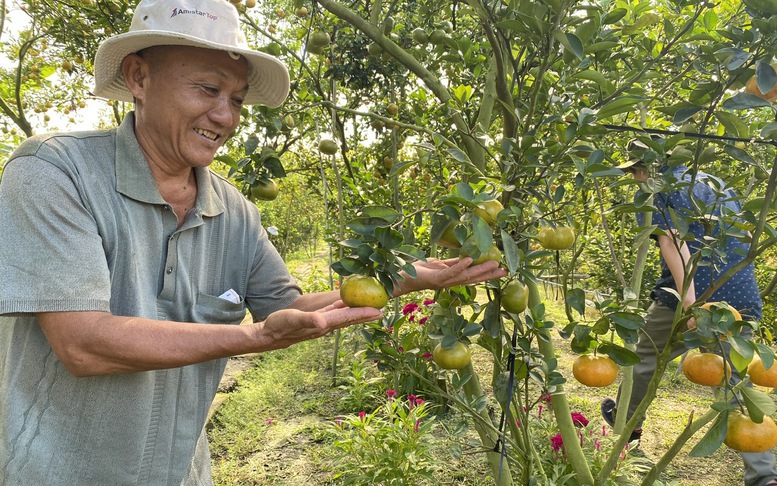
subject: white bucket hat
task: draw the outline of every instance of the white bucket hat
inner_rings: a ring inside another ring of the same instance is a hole
[[[100,45],[94,61],[95,81],[94,95],[125,102],[133,102],[132,95],[124,83],[121,66],[123,59],[128,55],[152,46],[169,45],[191,46],[226,51],[235,58],[239,55],[245,57],[249,63],[248,78],[249,89],[244,100],[244,104],[264,104],[273,108],[280,106],[287,97],[289,89],[289,75],[286,66],[275,57],[249,48],[240,27],[236,7],[223,0],[142,0],[136,7],[129,31],[106,40]]]

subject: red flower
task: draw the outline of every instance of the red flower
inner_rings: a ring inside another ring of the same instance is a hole
[[[386,391],[386,394],[389,400],[391,400],[395,398],[397,394],[397,393],[394,389],[390,389]]]
[[[572,420],[574,425],[578,427],[584,427],[588,425],[589,424],[589,420],[581,413],[577,412],[572,412],[571,414]]]
[[[560,433],[551,438],[551,445],[553,449],[555,452],[559,452],[563,447],[563,440],[561,435]]]
[[[428,319],[429,318],[425,316],[420,319],[419,322],[420,325],[424,325]]]
[[[423,305],[425,306],[429,306],[435,303],[435,300],[433,299],[427,299],[423,301]]]
[[[402,310],[403,315],[407,315],[416,311],[419,307],[417,303],[412,303],[412,302],[405,305]]]

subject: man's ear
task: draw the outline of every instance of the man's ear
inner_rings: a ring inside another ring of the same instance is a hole
[[[122,62],[122,73],[125,84],[136,100],[143,100],[145,91],[148,86],[149,80],[149,67],[148,63],[144,58],[137,54],[133,53],[126,56]]]

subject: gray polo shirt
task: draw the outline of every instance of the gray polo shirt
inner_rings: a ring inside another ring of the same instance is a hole
[[[227,360],[219,360],[167,370],[82,378],[73,377],[57,359],[34,317],[34,312],[96,310],[120,315],[199,323],[239,324],[249,310],[256,320],[288,306],[301,293],[261,226],[259,211],[231,185],[208,169],[197,169],[198,198],[180,229],[171,207],[161,198],[134,134],[134,115],[130,114],[116,130],[35,137],[23,143],[7,162],[0,186],[0,485],[152,485],[211,484],[209,458],[203,425]],[[243,298],[239,305],[218,297],[231,288]]]

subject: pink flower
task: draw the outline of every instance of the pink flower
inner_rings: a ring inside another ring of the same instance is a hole
[[[393,400],[396,397],[397,393],[394,389],[390,389],[386,391],[386,394],[389,400]]]
[[[432,358],[432,354],[428,352],[422,355],[422,358],[429,360],[433,359]]]
[[[543,405],[539,405],[538,408],[538,418],[541,418],[543,409]]]
[[[410,394],[408,395],[407,396],[407,400],[409,405],[409,409],[413,410],[412,409],[416,406],[416,395]]]
[[[410,322],[414,322],[415,320],[415,314],[411,314],[410,316],[409,314],[408,321]]]
[[[415,403],[416,406],[420,406],[421,405],[425,402],[424,400],[420,398],[416,398]]]
[[[425,306],[429,306],[435,303],[435,300],[433,299],[427,299],[423,301],[423,305]]]
[[[540,401],[547,403],[550,403],[551,399],[550,393],[545,393],[545,394],[541,396]]]
[[[572,412],[571,414],[572,420],[574,425],[578,427],[584,427],[588,425],[589,424],[589,420],[581,413],[577,412]]]
[[[403,315],[407,315],[412,313],[416,311],[419,307],[417,303],[412,303],[412,302],[405,305],[402,310]]]
[[[361,421],[364,421],[366,413],[365,411],[361,411],[360,413],[359,411],[359,417]]]
[[[419,324],[422,325],[423,325],[427,322],[428,318],[429,317],[424,316],[419,320]]]
[[[414,425],[414,430],[417,434],[419,431],[420,425],[421,419],[417,419]]]
[[[551,445],[553,449],[555,452],[559,452],[563,447],[563,440],[561,435],[560,433],[551,438]]]
[[[398,346],[397,349],[400,352],[404,351],[404,348],[402,346]]]

